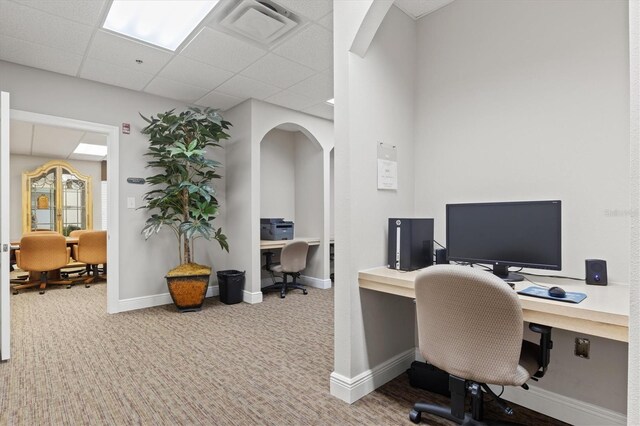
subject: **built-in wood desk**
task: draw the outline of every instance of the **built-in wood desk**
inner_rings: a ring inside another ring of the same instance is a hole
[[[557,285],[568,291],[587,293],[587,298],[578,304],[569,303],[519,295],[523,309],[524,320],[550,326],[624,342],[628,342],[629,300],[629,289],[627,285],[613,284],[606,286],[593,286],[577,280],[557,279],[527,275],[528,279],[546,286]],[[403,272],[381,267],[359,271],[359,286],[365,289],[412,298],[415,298],[414,281],[419,271]],[[535,284],[526,281],[516,283],[516,290],[524,289]]]
[[[274,249],[278,249],[284,247],[288,242],[296,240],[300,240],[305,241],[311,246],[320,245],[320,238],[308,237],[297,237],[292,240],[260,240],[260,249],[263,250]]]

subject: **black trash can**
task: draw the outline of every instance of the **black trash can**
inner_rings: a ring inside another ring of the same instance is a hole
[[[224,271],[218,271],[217,275],[219,287],[220,299],[224,304],[235,304],[243,301],[243,291],[245,280],[245,271],[229,270]]]

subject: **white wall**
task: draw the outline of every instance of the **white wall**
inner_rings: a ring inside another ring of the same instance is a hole
[[[295,161],[295,147],[294,132],[274,129],[266,134],[260,145],[260,160],[261,168],[260,183],[262,190],[260,194],[261,199],[260,208],[260,218],[282,218],[295,222],[296,218],[295,193],[296,184]]]
[[[323,150],[319,144],[311,140],[301,132],[294,132],[295,154],[295,207],[296,211],[295,232],[297,236],[308,237],[322,236],[325,223],[323,204],[325,203],[323,189],[327,184],[323,179],[323,169],[330,166],[323,163]],[[311,246],[309,250],[308,259],[303,275],[308,277],[323,278],[323,259],[318,246]],[[325,222],[329,222],[328,216]]]
[[[148,189],[146,185],[134,185],[126,183],[126,177],[145,177],[150,175],[150,171],[146,169],[144,153],[148,144],[147,138],[139,132],[145,123],[137,113],[148,115],[167,111],[173,108],[182,109],[185,105],[176,101],[129,90],[0,61],[1,90],[11,92],[11,108],[32,112],[118,126],[125,122],[131,124],[131,135],[120,135],[119,158],[119,203],[121,207],[119,219],[120,227],[119,248],[120,277],[109,276],[118,281],[120,300],[127,299],[135,304],[153,304],[158,300],[166,300],[167,291],[164,276],[169,269],[178,263],[175,240],[169,231],[148,241],[140,233],[147,216],[143,210],[126,209],[127,197],[134,197],[138,206],[142,204],[142,195]],[[216,243],[198,244],[196,261],[213,265],[214,271],[225,267],[226,257]],[[225,227],[225,208],[224,189],[217,195],[223,207],[221,214],[214,222],[215,226]],[[224,164],[224,152],[219,149],[216,159]],[[216,189],[224,185],[224,179],[215,183]],[[232,238],[230,244],[232,248],[235,242]]]
[[[563,203],[563,275],[584,277],[584,258],[602,258],[607,260],[610,280],[627,283],[629,259],[629,178],[628,167],[629,145],[629,110],[627,2],[614,0],[570,2],[560,0],[543,2],[463,1],[455,2],[418,21],[419,50],[416,143],[416,160],[422,166],[416,168],[416,213],[436,217],[436,239],[444,242],[445,204],[455,202],[548,199],[561,199]]]
[[[266,134],[282,124],[295,124],[306,137],[319,145],[323,153],[323,176],[321,184],[323,217],[329,217],[328,166],[328,154],[333,146],[333,125],[330,121],[256,100],[250,99],[227,111],[225,117],[234,123],[230,139],[226,145],[227,165],[226,176],[226,190],[229,209],[234,208],[233,213],[227,216],[227,228],[239,251],[234,251],[229,257],[229,266],[235,269],[246,270],[246,281],[244,297],[245,302],[258,303],[262,301],[261,286],[261,267],[262,261],[259,248],[260,240],[261,194],[261,143]],[[329,230],[327,221],[323,225],[321,235],[321,244],[318,250],[322,267],[322,280],[329,282]]]
[[[630,0],[629,5],[630,74],[630,146],[630,212],[640,212],[640,2]],[[635,366],[640,365],[640,315],[640,219],[637,214],[631,221],[630,237],[631,241],[630,258],[630,303],[629,346],[629,366]],[[628,374],[628,424],[640,424],[640,369],[630,368]]]
[[[335,363],[331,381],[331,393],[350,402],[360,396],[367,385],[361,386],[362,382],[373,381],[378,387],[387,377],[379,376],[371,380],[369,369],[373,368],[404,351],[414,351],[414,306],[410,299],[395,297],[358,288],[357,274],[358,270],[386,264],[387,218],[395,216],[412,216],[414,208],[414,165],[413,161],[416,30],[414,22],[397,8],[391,8],[364,57],[349,52],[354,33],[362,22],[364,3],[340,2],[334,3],[335,123],[336,138],[335,155]],[[397,146],[399,177],[398,191],[377,191],[377,146],[380,141]]]
[[[34,170],[52,159],[44,157],[17,155],[10,155],[10,203],[11,207],[10,226],[10,233],[11,241],[19,240],[23,234],[22,229],[22,220],[23,216],[22,207],[22,173],[26,171],[29,172]],[[93,225],[94,229],[99,229],[101,222],[101,163],[99,162],[71,160],[60,160],[69,164],[81,173],[92,177]]]
[[[456,202],[551,199],[561,199],[563,204],[563,275],[584,277],[584,258],[602,258],[607,260],[610,281],[629,283],[629,82],[627,2],[613,0],[570,2],[560,0],[543,2],[467,1],[459,0],[418,21],[418,76],[416,135],[416,214],[436,217],[436,240],[445,243],[445,204]],[[626,413],[627,344],[592,338],[592,359],[584,360],[573,356],[573,340],[581,335],[558,330],[553,337],[556,343],[549,372],[536,386],[622,413]],[[539,274],[558,272],[531,270]]]

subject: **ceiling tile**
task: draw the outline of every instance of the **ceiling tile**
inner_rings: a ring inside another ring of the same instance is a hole
[[[77,54],[84,54],[93,32],[93,28],[51,15],[16,3],[5,1],[0,1],[0,33],[19,39],[55,48]]]
[[[15,2],[33,8],[67,19],[80,23],[93,26],[98,25],[101,17],[103,8],[107,2],[106,0],[93,0],[89,1],[67,0],[12,0]]]
[[[28,66],[64,74],[75,76],[82,62],[82,56],[77,55],[63,51],[9,37],[0,35],[0,59]]]
[[[315,20],[325,15],[333,9],[333,0],[274,0],[274,2],[296,14],[310,19]]]
[[[296,110],[301,110],[305,108],[309,107],[315,103],[315,101],[309,98],[287,90],[285,90],[266,99],[264,99],[268,102],[285,107]]]
[[[144,90],[146,92],[172,99],[180,100],[189,103],[201,98],[211,90],[190,85],[160,77],[156,77],[150,82]]]
[[[205,27],[191,42],[182,52],[181,54],[185,56],[214,66],[229,71],[236,72],[240,71],[264,55],[266,51],[262,49],[228,35]]]
[[[190,84],[212,90],[233,76],[233,73],[181,56],[176,56],[157,76],[168,78],[174,81]]]
[[[110,64],[145,73],[155,74],[172,58],[173,54],[165,50],[157,48],[104,31],[98,31],[95,36],[88,51],[87,56]],[[143,60],[142,64],[135,63],[137,59]]]
[[[326,73],[319,73],[289,88],[290,91],[300,94],[319,101],[325,101],[334,97],[333,94],[333,78],[332,74],[324,72]]]
[[[223,111],[231,108],[245,100],[245,99],[235,97],[213,91],[207,95],[195,102],[197,103],[195,104],[203,106],[219,109]]]
[[[152,74],[136,71],[114,65],[93,59],[87,58],[84,63],[80,72],[80,77],[130,89],[141,91],[149,82],[153,78]]]
[[[277,87],[239,75],[237,75],[232,78],[217,88],[215,91],[244,99],[253,98],[262,100],[282,90]]]
[[[31,155],[31,145],[33,133],[33,124],[21,121],[11,120],[10,127],[10,154],[27,155]]]
[[[241,72],[242,75],[282,88],[286,88],[307,78],[314,74],[314,70],[276,55],[270,53],[254,63]]]
[[[304,112],[330,120],[334,120],[334,108],[330,105],[329,105],[324,102],[322,102],[305,109]]]
[[[80,141],[80,142],[89,144],[106,146],[107,144],[107,135],[99,133],[87,132],[85,132],[83,136]]]
[[[287,40],[272,51],[275,53],[319,71],[323,71],[332,66],[333,62],[333,50],[332,33],[316,24],[312,24],[306,29]]]
[[[330,31],[333,32],[333,13],[331,12],[322,18],[316,21],[319,24]]]
[[[61,155],[65,157],[71,154],[84,134],[84,132],[67,128],[39,125],[34,127],[32,151],[32,155],[37,156],[44,156]]]

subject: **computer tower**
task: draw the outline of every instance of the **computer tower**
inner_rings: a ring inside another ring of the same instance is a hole
[[[433,264],[433,244],[434,220],[425,218],[390,218],[388,224],[388,268],[409,271],[424,268]]]

